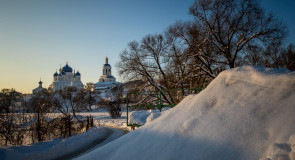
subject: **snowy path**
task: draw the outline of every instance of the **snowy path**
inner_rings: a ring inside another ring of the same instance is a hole
[[[95,141],[87,146],[79,150],[79,152],[75,152],[58,158],[56,159],[64,159],[62,160],[78,158],[83,155],[88,153],[106,144],[128,133],[128,131],[123,129],[106,126],[104,126],[107,130],[107,136],[102,139],[99,139]]]
[[[50,141],[44,142],[36,143],[32,145],[25,146],[14,146],[0,147],[0,160],[35,160],[42,159],[46,160],[59,159],[70,159],[78,157],[98,148],[120,137],[129,131],[121,128],[113,128],[108,126],[98,127],[100,128],[95,127],[88,131],[79,135],[75,135],[71,137],[63,139],[55,139]]]

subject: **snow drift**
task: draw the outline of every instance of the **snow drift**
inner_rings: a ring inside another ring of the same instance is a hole
[[[92,143],[101,139],[105,139],[108,135],[108,133],[106,129],[102,127],[99,127],[95,126],[92,128],[87,132],[77,135],[63,139],[61,138],[52,140],[52,141],[43,142],[35,143],[31,145],[25,146],[2,146],[0,149],[0,159],[3,160],[20,160],[18,159],[25,160],[37,160],[41,159],[43,160],[56,159],[63,156],[70,154],[74,152],[77,152],[86,147]]]
[[[163,112],[168,110],[171,108],[166,107],[164,108],[162,108],[162,112],[161,112],[158,110],[157,109],[153,110],[148,110],[134,111],[129,114],[129,119],[128,123],[131,124],[136,124],[143,125],[152,121],[159,117]]]
[[[79,158],[82,159],[126,159],[130,160],[135,159],[156,159],[160,160],[167,159],[178,159],[219,160],[237,159],[242,160],[274,160],[279,159],[284,160],[295,160],[295,73],[284,69],[272,69],[260,67],[245,66],[222,72],[207,88],[197,95],[190,95],[174,108],[163,113],[160,117],[140,128],[100,148]]]

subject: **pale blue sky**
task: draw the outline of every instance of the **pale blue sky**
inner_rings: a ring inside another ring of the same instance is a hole
[[[37,87],[39,79],[42,78],[43,86],[47,88],[52,82],[54,72],[59,68],[60,64],[64,66],[67,60],[72,68],[80,71],[83,83],[92,82],[97,82],[101,74],[102,65],[106,56],[109,56],[109,61],[113,68],[112,72],[120,82],[121,78],[117,75],[115,68],[115,63],[119,61],[119,55],[129,42],[135,40],[139,40],[147,34],[161,33],[171,24],[178,20],[187,20],[192,18],[188,13],[188,9],[195,0],[47,0],[1,0],[0,5],[0,89],[5,88],[14,88],[19,91],[29,93],[33,89]],[[290,36],[287,40],[294,43],[294,6],[294,1],[290,0],[263,0],[263,6],[269,10],[273,10],[278,18],[282,18],[284,22],[288,24],[290,31]]]

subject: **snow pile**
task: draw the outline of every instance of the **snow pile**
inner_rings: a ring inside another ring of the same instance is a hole
[[[291,72],[283,69],[272,69],[260,67],[245,66],[222,72],[207,88],[197,95],[191,95],[187,97],[179,104],[175,107],[163,113],[159,118],[120,138],[79,158],[80,159],[126,159],[130,160],[135,159],[159,159],[157,160],[171,159],[180,160],[178,159],[219,160],[237,159],[242,160],[258,160],[295,159],[295,90],[295,72]]]
[[[78,151],[92,143],[97,140],[105,138],[107,136],[107,132],[104,128],[100,127],[98,128],[95,126],[88,131],[88,132],[77,135],[64,139],[56,139],[48,142],[44,142],[36,143],[32,145],[28,146],[11,146],[4,148],[0,148],[0,159],[11,159],[15,160],[20,159],[27,160],[42,159],[44,160],[49,159],[53,159],[70,154],[76,151]]]
[[[163,112],[169,109],[171,109],[166,107],[162,109],[162,112],[158,111],[160,110],[148,110],[134,111],[130,114],[129,115],[128,123],[130,124],[145,125],[143,124],[148,123],[159,117],[161,114]]]
[[[268,153],[267,158],[266,160],[294,160],[295,158],[295,134],[294,134],[290,136],[289,143],[284,143],[278,144],[280,143],[274,143],[270,148]]]
[[[294,160],[295,158],[295,134],[291,136],[289,140],[289,144],[290,142],[292,152],[288,155],[290,155],[290,159]]]
[[[128,128],[126,121],[126,117],[121,117],[123,118],[111,119],[113,118],[105,119],[99,119],[94,121],[95,124],[97,124],[108,127],[118,128],[128,130],[131,128]]]
[[[146,120],[150,113],[147,111],[143,110],[141,111],[135,111],[130,114],[128,122],[130,124],[135,124],[142,125],[146,123]]]
[[[162,112],[155,112],[151,113],[148,117],[147,116],[146,123],[148,123],[154,120],[159,117],[160,117],[161,113]]]
[[[291,153],[291,148],[289,144],[285,143],[280,144],[276,143],[272,145],[267,156],[268,158],[265,160],[290,160],[289,155],[290,151]]]
[[[131,124],[144,125],[146,122],[148,117],[152,114],[151,118],[152,117],[155,117],[152,115],[157,114],[158,116],[160,115],[160,111],[158,110],[143,110],[139,111],[135,111],[133,112],[129,115],[129,119],[128,123]],[[149,118],[149,122],[150,121],[153,119]]]

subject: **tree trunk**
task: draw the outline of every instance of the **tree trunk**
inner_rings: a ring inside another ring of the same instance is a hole
[[[37,128],[38,142],[41,142],[42,140],[42,138],[41,135],[42,137],[41,132],[41,128],[40,115],[40,111],[38,108],[37,119]]]
[[[90,124],[90,120],[88,116],[87,115],[86,127],[86,131],[88,131],[90,127],[89,128]]]
[[[235,66],[234,61],[230,61],[229,63],[230,69],[234,68]]]
[[[68,136],[71,137],[71,119],[69,114],[68,119],[68,134],[69,132]]]

